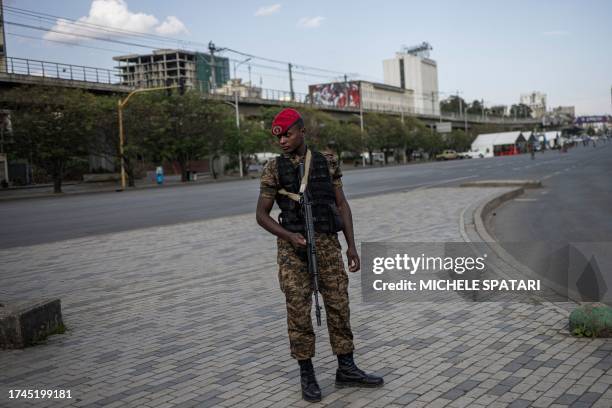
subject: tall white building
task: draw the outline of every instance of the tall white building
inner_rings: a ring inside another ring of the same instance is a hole
[[[385,84],[412,91],[414,98],[414,108],[418,113],[439,115],[439,92],[438,85],[437,62],[429,58],[429,51],[433,48],[427,43],[422,43],[421,45],[409,48],[404,47],[393,59],[383,60],[384,78]]]
[[[526,105],[530,107],[532,111],[532,117],[536,118],[540,118],[544,116],[546,112],[546,103],[547,95],[543,93],[534,91],[528,94],[520,94],[520,103]]]

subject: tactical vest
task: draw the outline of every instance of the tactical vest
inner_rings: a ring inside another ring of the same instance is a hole
[[[322,233],[334,233],[342,230],[343,226],[335,201],[335,191],[329,171],[327,159],[321,153],[313,151],[307,188],[311,198],[313,219],[315,231]],[[278,222],[286,229],[293,232],[304,233],[305,230],[301,204],[284,195],[277,194],[276,201],[281,211]],[[279,181],[282,188],[291,193],[299,193],[300,182],[299,173],[299,166],[295,166],[288,157],[279,156],[276,160]]]

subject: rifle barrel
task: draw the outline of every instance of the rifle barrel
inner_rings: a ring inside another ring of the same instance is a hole
[[[313,292],[315,300],[315,313],[317,325],[321,327],[321,310],[318,299],[319,287],[319,277],[316,254],[316,247],[314,229],[314,225],[312,213],[312,207],[308,191],[306,191],[301,195],[302,209],[304,217],[306,238],[307,242],[308,262],[308,266],[309,272],[312,278],[313,286]],[[302,179],[304,172],[304,164],[300,162],[299,169],[299,178]]]

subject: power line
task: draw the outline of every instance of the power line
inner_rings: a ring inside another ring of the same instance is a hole
[[[93,49],[106,51],[122,53],[126,51],[99,47],[77,44],[56,40],[51,40],[38,37],[30,36],[22,34],[13,33],[7,32],[6,35],[14,36],[19,37],[37,40],[48,42],[58,43],[66,45]]]
[[[140,39],[153,40],[183,44],[191,44],[205,47],[208,45],[198,42],[188,41],[152,34],[128,30],[109,27],[91,23],[87,23],[64,17],[34,11],[11,6],[5,6],[5,10],[11,13],[39,20],[45,20],[56,24],[59,21],[64,21],[81,28],[89,28],[89,30],[98,30],[113,34],[126,36],[139,37]],[[89,35],[64,32],[51,28],[45,28],[33,26],[27,24],[12,22],[5,22],[8,24],[19,25],[26,28],[55,32],[59,34],[76,37],[83,37],[99,41],[107,41],[125,45],[135,46],[143,48],[159,48],[153,45],[146,45]],[[227,47],[226,51],[268,62],[286,65],[290,63],[289,61],[282,61],[243,52]],[[291,64],[295,70],[326,72],[341,75],[348,74],[344,72],[298,64]],[[349,73],[350,76],[362,76],[357,73]]]
[[[147,38],[168,42],[177,42],[197,44],[197,45],[206,46],[206,44],[189,41],[186,41],[174,38],[148,33],[129,30],[105,26],[92,23],[88,23],[68,18],[34,11],[5,5],[4,8],[7,12],[18,15],[30,17],[39,20],[44,20],[49,21],[55,24],[59,21],[69,22],[71,24],[78,27],[90,27],[98,30],[105,31],[110,33]]]
[[[97,37],[93,36],[89,36],[84,34],[80,34],[76,35],[73,33],[57,30],[50,29],[14,22],[8,21],[3,22],[8,25],[12,25],[20,27],[42,31],[52,32],[73,37],[83,37],[95,40],[102,41],[110,42],[119,44],[139,47],[144,48],[156,48],[150,46],[124,41],[114,39]]]

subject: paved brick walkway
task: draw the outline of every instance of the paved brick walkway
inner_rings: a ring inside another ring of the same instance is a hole
[[[151,407],[221,406],[226,407],[308,406],[300,399],[297,364],[289,357],[283,297],[277,285],[275,239],[257,226],[253,214],[0,251],[0,299],[57,296],[62,299],[67,334],[49,337],[48,343],[21,351],[0,351],[0,406]],[[326,330],[319,328],[315,364],[324,396],[322,406],[413,406],[612,407],[612,340],[570,338],[566,328],[567,316],[556,307],[518,303],[469,303],[465,302],[374,304],[361,303],[359,275],[351,275],[352,322],[356,338],[358,364],[366,369],[385,375],[386,387],[375,390],[337,390],[332,386],[336,363],[329,346]],[[464,210],[506,190],[491,188],[438,188],[352,200],[358,241],[413,241],[422,242],[463,241],[459,220]],[[8,401],[8,389],[71,389],[73,400],[25,402]]]

